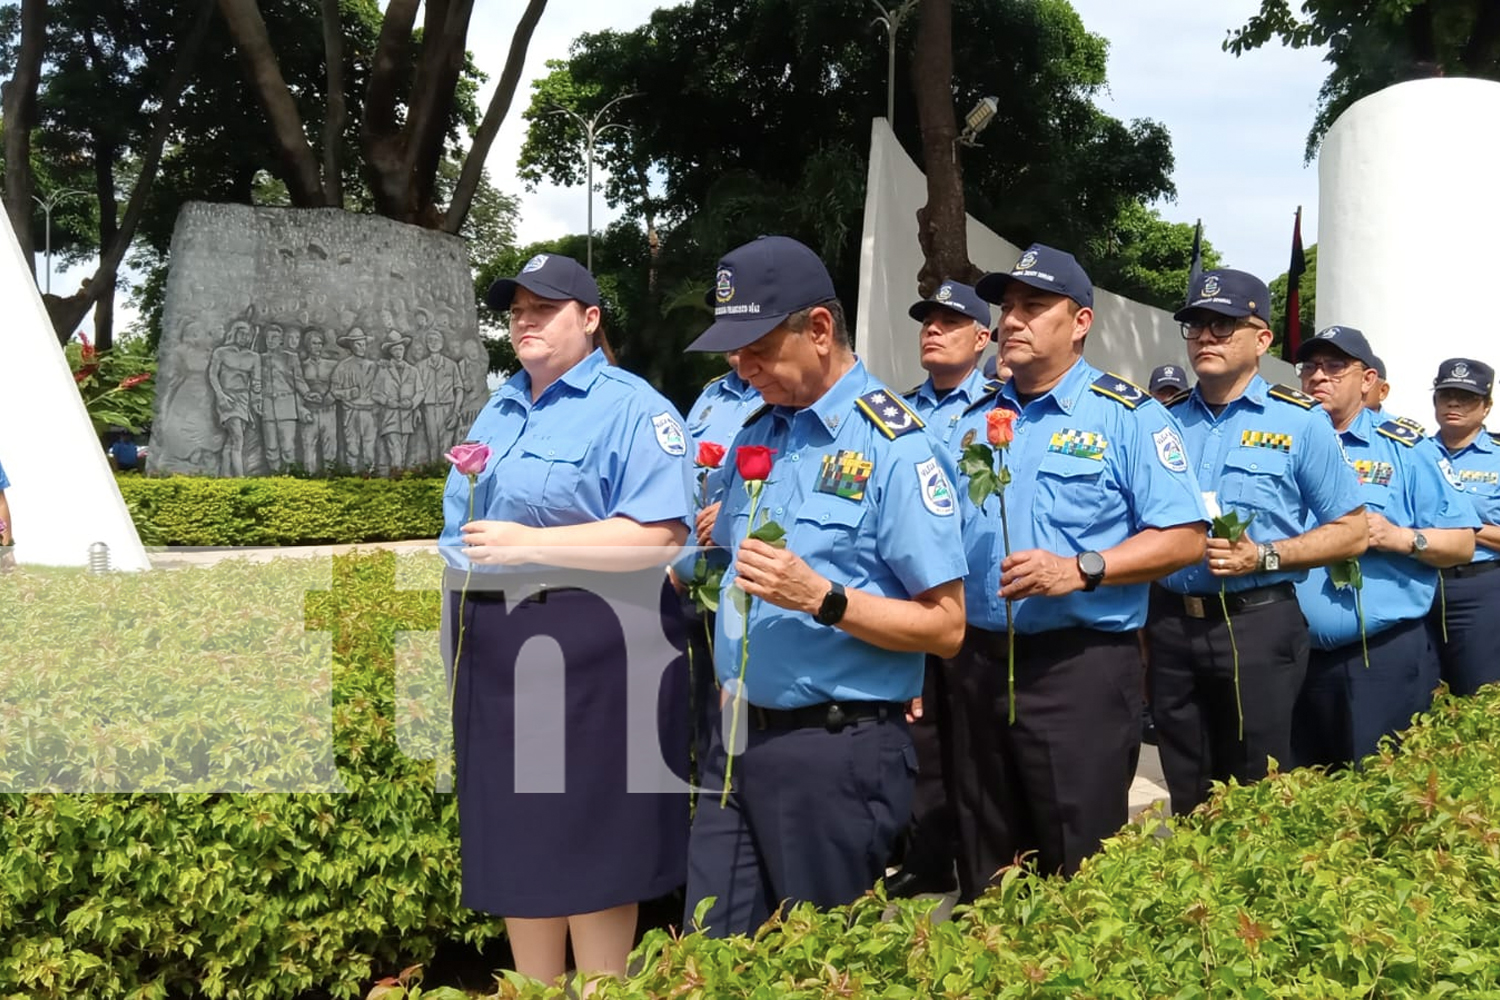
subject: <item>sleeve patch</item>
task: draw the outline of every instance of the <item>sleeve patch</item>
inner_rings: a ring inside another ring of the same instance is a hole
[[[654,432],[659,445],[666,454],[673,456],[681,456],[686,454],[686,440],[681,426],[675,417],[666,411],[651,418]]]
[[[1107,373],[1091,384],[1092,391],[1115,400],[1130,409],[1135,409],[1149,397],[1145,390],[1126,379],[1112,373]]]
[[[1421,434],[1396,420],[1390,420],[1380,425],[1377,429],[1378,433],[1407,447],[1411,447],[1417,444],[1422,438]]]
[[[945,517],[951,516],[955,513],[956,505],[952,488],[937,458],[932,458],[915,465],[924,506],[932,514]]]
[[[1185,449],[1179,436],[1172,427],[1168,426],[1153,434],[1153,439],[1158,457],[1162,465],[1172,472],[1186,473],[1188,466]]]
[[[1270,387],[1268,394],[1272,397],[1298,406],[1304,409],[1311,409],[1319,405],[1316,399],[1304,393],[1299,389],[1283,384],[1278,384]]]
[[[859,396],[855,403],[861,411],[887,438],[893,439],[924,427],[923,421],[898,397],[883,388]]]

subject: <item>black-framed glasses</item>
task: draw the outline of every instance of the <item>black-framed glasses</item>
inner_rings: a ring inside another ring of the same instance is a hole
[[[1198,339],[1207,331],[1214,339],[1223,340],[1230,338],[1238,328],[1241,322],[1238,318],[1218,315],[1207,317],[1200,317],[1181,322],[1180,327],[1182,339],[1191,341]]]
[[[1320,369],[1331,379],[1338,379],[1358,363],[1346,358],[1325,357],[1298,363],[1294,366],[1299,377],[1308,377]]]

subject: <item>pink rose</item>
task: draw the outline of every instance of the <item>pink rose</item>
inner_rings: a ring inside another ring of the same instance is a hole
[[[460,474],[467,476],[477,476],[484,471],[491,456],[491,449],[485,444],[469,441],[455,446],[444,456]]]

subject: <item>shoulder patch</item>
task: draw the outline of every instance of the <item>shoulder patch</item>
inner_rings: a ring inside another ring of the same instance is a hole
[[[743,422],[742,427],[748,427],[770,412],[773,408],[773,404],[767,403],[752,412]]]
[[[1402,416],[1398,416],[1391,418],[1397,423],[1409,428],[1421,436],[1425,436],[1425,428],[1421,423],[1411,418]]]
[[[884,389],[877,389],[860,396],[856,401],[856,405],[873,424],[890,440],[924,427],[924,422],[898,397]]]
[[[964,416],[983,408],[988,407],[996,400],[1003,383],[997,380],[992,380],[984,385],[982,393],[968,406],[963,411]]]
[[[1500,446],[1500,433],[1489,432],[1488,436],[1492,443]]]
[[[1277,384],[1271,386],[1268,392],[1269,396],[1298,406],[1304,409],[1311,409],[1319,405],[1315,398],[1304,393],[1299,389],[1283,384]]]
[[[1114,400],[1133,410],[1150,397],[1145,390],[1126,379],[1112,373],[1106,373],[1090,385],[1091,390]]]
[[[654,432],[659,445],[665,453],[671,456],[681,456],[686,454],[686,440],[681,426],[676,417],[667,411],[651,417]]]
[[[1397,420],[1389,420],[1377,427],[1378,433],[1407,447],[1411,447],[1417,444],[1422,438],[1421,434]]]

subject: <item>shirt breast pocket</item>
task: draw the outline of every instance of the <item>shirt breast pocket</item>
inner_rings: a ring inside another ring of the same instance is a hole
[[[827,568],[851,572],[858,566],[857,543],[861,524],[866,515],[867,508],[865,503],[827,495],[813,494],[802,503],[791,526],[788,547],[817,569]]]
[[[1046,453],[1039,464],[1037,483],[1037,500],[1047,519],[1061,526],[1080,528],[1094,525],[1108,501],[1103,461],[1058,453]]]
[[[1382,485],[1374,483],[1365,483],[1360,485],[1359,492],[1361,503],[1367,507],[1376,510],[1385,510],[1390,502],[1392,490],[1391,485]]]
[[[583,481],[584,463],[589,447],[589,441],[585,439],[553,438],[524,442],[520,448],[524,465],[516,472],[525,478],[518,486],[528,504],[537,507],[557,510],[574,508],[578,503],[578,494]]]
[[[1231,451],[1225,461],[1225,471],[1218,490],[1219,503],[1227,511],[1232,506],[1268,511],[1279,509],[1283,503],[1285,492],[1285,481],[1289,466],[1289,456],[1279,451],[1254,448],[1238,448]]]

